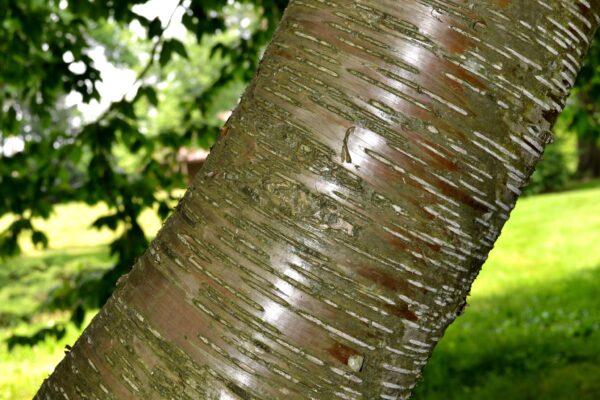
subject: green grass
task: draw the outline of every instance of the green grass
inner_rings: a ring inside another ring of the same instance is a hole
[[[23,255],[3,262],[0,268],[0,400],[15,400],[30,399],[41,382],[50,372],[63,355],[63,350],[66,344],[72,344],[79,334],[79,330],[72,326],[68,328],[66,335],[60,340],[47,340],[34,347],[18,346],[9,352],[5,342],[12,334],[30,335],[40,329],[53,326],[58,322],[68,319],[68,315],[59,313],[49,314],[35,314],[36,310],[46,297],[46,293],[55,286],[79,271],[105,268],[110,265],[110,258],[106,246],[90,246],[89,249],[53,250],[40,254]]]
[[[414,398],[420,400],[465,400],[496,399],[525,400],[594,400],[600,398],[600,189],[596,186],[576,191],[525,198],[519,202],[474,286],[466,312],[447,331],[434,353]]]
[[[563,400],[600,398],[600,187],[586,184],[577,191],[525,198],[520,201],[475,285],[465,314],[449,328],[426,369],[424,381],[418,386],[415,398],[420,400],[541,399]],[[106,210],[77,204],[59,207],[54,217],[42,227],[50,233],[50,250],[38,251],[25,244],[25,254],[0,263],[0,343],[12,334],[26,334],[68,317],[61,314],[30,316],[43,299],[48,290],[79,271],[108,267],[111,261],[106,244],[112,237],[110,232],[88,230],[89,224]],[[10,352],[0,344],[0,400],[21,400],[31,398],[38,386],[62,357],[65,345],[73,343],[80,332],[71,326],[62,340],[49,339],[34,348],[19,346]],[[150,215],[145,215],[144,225],[148,234],[154,234],[160,223]]]
[[[80,334],[80,330],[71,325],[67,330],[66,334],[61,340],[49,339],[33,347],[17,346],[9,352],[4,344],[0,349],[0,400],[27,400],[31,399],[42,382],[53,370],[56,364],[63,358],[66,344],[72,345]],[[42,316],[27,324],[23,323],[9,328],[0,328],[0,341],[4,342],[11,333],[28,334],[40,328],[52,325],[55,318],[60,320],[65,319],[65,315],[56,314]],[[90,323],[92,316],[96,313],[89,313],[84,324]]]
[[[100,231],[90,228],[91,223],[98,217],[107,213],[107,209],[102,206],[90,207],[83,204],[70,204],[57,207],[52,218],[47,221],[35,221],[35,226],[48,233],[49,241],[49,249],[45,250],[34,249],[28,240],[23,240],[21,244],[23,254],[15,258],[0,260],[0,400],[19,400],[30,399],[45,377],[51,373],[54,367],[64,354],[65,345],[72,345],[81,332],[71,325],[61,340],[49,339],[34,347],[18,346],[9,352],[5,343],[6,339],[14,334],[29,335],[42,328],[46,328],[68,319],[69,315],[63,313],[37,314],[35,312],[45,299],[47,292],[81,271],[101,270],[111,266],[112,261],[107,246],[115,234],[106,229]],[[153,213],[148,212],[142,215],[142,223],[147,234],[154,235],[160,225],[159,221]],[[10,218],[0,218],[0,230],[8,225]],[[88,322],[93,313],[89,313]]]

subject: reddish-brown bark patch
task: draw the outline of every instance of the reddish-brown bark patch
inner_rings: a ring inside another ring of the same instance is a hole
[[[369,280],[374,283],[380,287],[393,291],[396,291],[403,288],[406,288],[407,286],[405,282],[396,278],[391,274],[378,269],[366,267],[362,267],[357,270],[358,275]]]
[[[342,363],[347,364],[350,357],[359,354],[359,353],[350,347],[347,346],[338,342],[335,343],[335,344],[327,349],[327,352],[333,357]]]
[[[416,314],[408,309],[408,306],[405,304],[398,306],[400,305],[394,305],[388,304],[384,307],[394,315],[404,319],[409,320],[414,322],[418,320],[418,318]]]

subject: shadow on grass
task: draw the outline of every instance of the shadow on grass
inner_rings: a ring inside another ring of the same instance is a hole
[[[0,268],[0,292],[6,285],[13,285],[22,279],[27,279],[39,273],[50,272],[59,272],[63,270],[65,266],[71,266],[75,263],[77,267],[85,267],[85,264],[90,262],[94,263],[99,262],[106,264],[109,259],[108,252],[106,247],[87,247],[82,249],[75,248],[70,250],[49,250],[39,255],[21,255],[11,258],[3,259]]]
[[[435,351],[413,398],[419,400],[491,400],[495,399],[512,400],[595,400],[600,398],[600,266],[595,269],[580,271],[563,281],[549,281],[545,287],[522,286],[507,290],[504,295],[484,298],[474,298],[464,316],[451,326]]]
[[[600,179],[594,179],[590,180],[578,181],[573,181],[566,185],[565,190],[562,191],[575,191],[592,189],[596,189],[600,188]]]
[[[49,292],[54,288],[59,287],[81,273],[99,271],[103,270],[111,265],[111,258],[106,247],[84,248],[46,252],[41,255],[23,255],[4,260],[0,266],[0,328],[11,326],[23,321],[27,322],[34,316],[46,299]]]

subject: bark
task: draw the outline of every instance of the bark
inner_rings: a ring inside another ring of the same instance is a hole
[[[578,162],[576,174],[577,177],[587,179],[600,178],[600,148],[598,145],[598,138],[586,136],[579,136],[577,146],[578,154]]]
[[[403,0],[292,0],[254,79],[207,161],[173,214],[129,275],[39,391],[37,399],[408,399],[435,344],[463,308],[470,288],[551,134],[550,129],[566,98],[599,21],[600,3],[596,0]]]

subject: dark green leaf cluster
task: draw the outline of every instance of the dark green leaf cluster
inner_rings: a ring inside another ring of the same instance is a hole
[[[596,36],[593,41],[585,63],[578,76],[574,90],[562,117],[568,124],[568,129],[577,134],[577,151],[578,161],[575,173],[575,178],[579,179],[596,178],[600,177],[600,37]]]
[[[578,135],[598,139],[600,135],[599,122],[600,100],[600,37],[596,37],[593,42],[585,62],[577,78],[574,91],[565,110],[564,117],[569,119],[569,128],[575,131]]]
[[[524,190],[524,195],[529,195],[559,191],[565,188],[569,180],[569,172],[563,150],[560,141],[547,146],[542,157],[528,183]]]
[[[10,214],[13,221],[0,235],[0,256],[10,256],[19,253],[19,236],[29,235],[36,246],[48,246],[48,237],[35,227],[35,218],[48,218],[56,204],[73,201],[108,205],[110,212],[93,223],[96,228],[106,228],[121,232],[110,248],[116,260],[114,268],[92,279],[82,278],[55,291],[47,307],[73,310],[73,321],[81,323],[84,309],[99,306],[108,298],[119,276],[126,272],[148,244],[139,222],[140,213],[148,208],[155,209],[163,219],[169,213],[173,190],[184,186],[184,179],[176,167],[175,153],[181,146],[200,145],[209,146],[218,135],[219,126],[209,114],[217,98],[230,86],[248,81],[257,67],[260,53],[270,38],[288,0],[260,0],[233,2],[225,0],[182,0],[172,4],[184,8],[182,23],[191,39],[190,43],[164,36],[168,25],[157,18],[149,20],[134,11],[144,0],[99,1],[95,0],[40,0],[22,1],[0,0],[0,51],[3,56],[0,73],[0,216]],[[176,99],[181,118],[169,128],[150,134],[145,127],[147,109],[160,107],[161,99],[157,86],[173,63],[189,63],[191,71],[195,61],[191,56],[190,46],[209,46],[210,57],[220,60],[209,84],[186,86],[183,97]],[[94,121],[79,123],[82,119],[76,108],[66,106],[65,97],[76,92],[84,103],[100,100],[99,85],[103,80],[90,52],[100,46],[112,63],[132,66],[138,72],[133,94],[113,103]],[[256,17],[251,25],[234,40],[222,41],[207,39],[228,29],[228,15],[237,12],[238,6],[251,7]],[[133,22],[141,25],[146,31],[147,64],[140,65],[134,50],[120,40]],[[124,151],[135,159],[135,168],[123,168],[117,151]]]
[[[557,139],[556,143],[551,144],[546,147],[544,154],[524,191],[524,195],[558,191],[567,188],[569,180],[600,176],[600,58],[600,37],[595,37],[585,62],[578,76],[573,90],[564,110],[558,118],[555,130]],[[576,135],[577,149],[567,150],[569,146],[574,147],[563,135]],[[576,156],[578,160],[575,171],[571,171],[569,156]],[[570,83],[565,76],[563,83],[564,87],[569,87]]]

